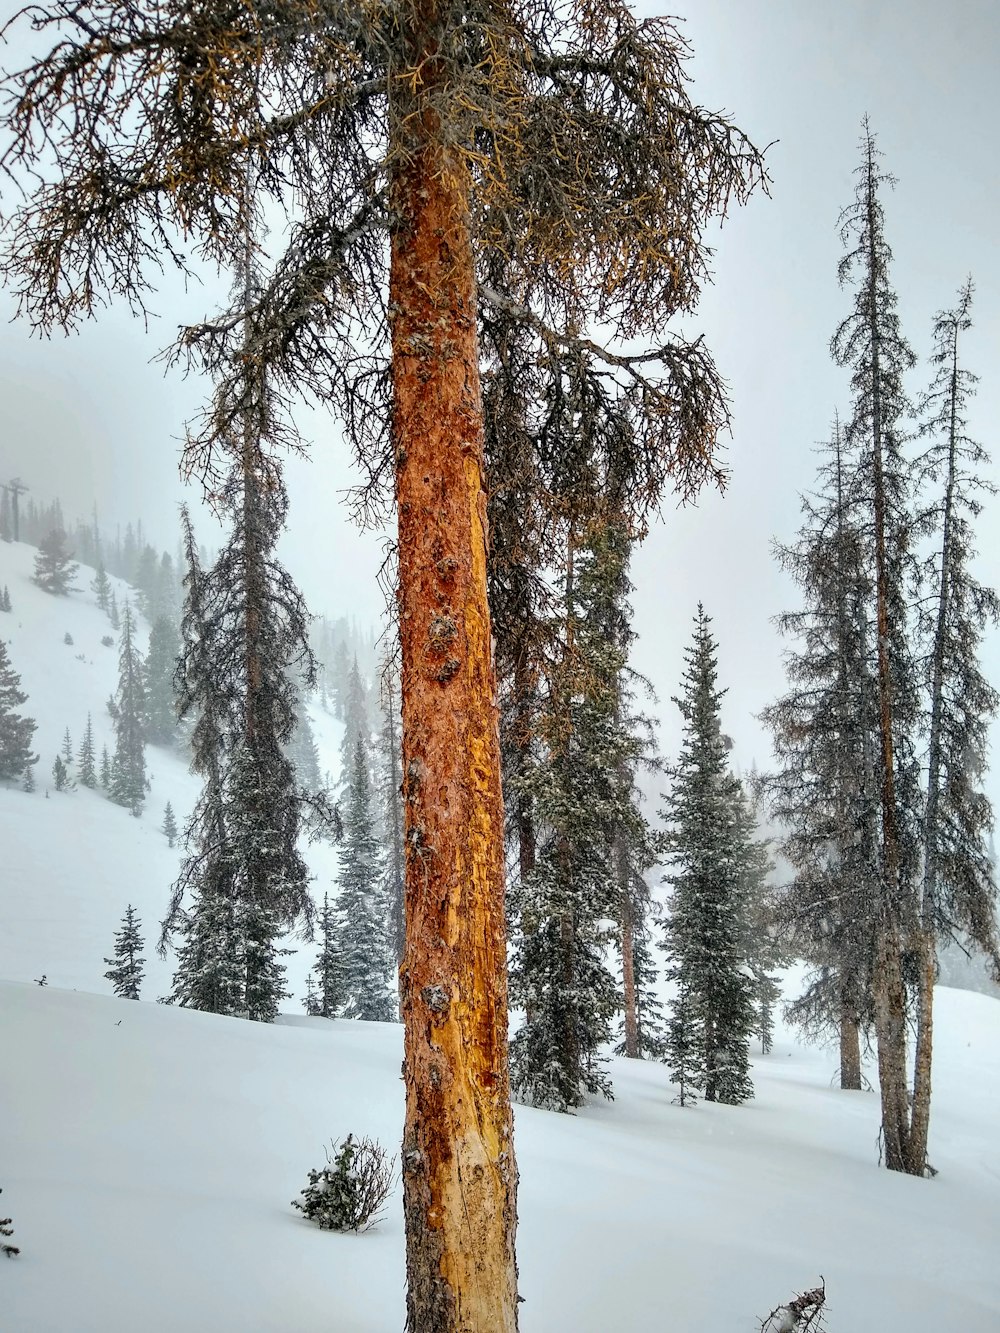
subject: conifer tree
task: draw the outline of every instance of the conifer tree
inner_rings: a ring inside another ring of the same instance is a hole
[[[12,611],[12,606],[10,594],[8,586],[4,585],[2,593],[2,611],[9,613]]]
[[[66,790],[69,782],[67,769],[61,755],[57,754],[53,764],[52,772],[55,790],[58,792],[62,792]]]
[[[993,811],[981,783],[987,764],[989,724],[1000,706],[1000,696],[983,674],[979,659],[984,630],[999,619],[1000,602],[995,591],[976,580],[972,565],[975,554],[973,521],[981,512],[980,494],[994,491],[981,475],[990,460],[985,450],[967,435],[967,405],[977,380],[962,362],[960,339],[971,326],[972,280],[961,289],[955,308],[937,314],[934,330],[934,379],[922,403],[922,433],[930,442],[920,464],[925,486],[933,485],[939,493],[922,514],[923,526],[936,537],[936,552],[926,561],[921,623],[929,707],[926,801],[922,821],[922,876],[919,917],[923,971],[918,986],[917,1031],[911,1140],[908,1146],[908,1170],[926,1160],[932,1056],[933,1002],[938,940],[954,938],[956,932],[988,956],[1000,974],[1000,942],[997,935],[997,891],[989,842],[993,827]]]
[[[749,858],[739,785],[728,770],[720,707],[724,692],[717,685],[717,648],[710,631],[710,619],[699,604],[692,645],[687,649],[681,696],[676,700],[684,720],[682,746],[663,812],[667,828],[667,847],[672,867],[666,881],[673,886],[666,919],[666,944],[670,965],[666,976],[677,985],[678,994],[667,1039],[667,1056],[672,1072],[711,1101],[739,1104],[754,1095],[749,1072],[749,1037],[754,1028],[752,992],[746,969],[745,877]]]
[[[67,766],[73,762],[73,745],[69,728],[67,727],[64,732],[61,750],[62,756]]]
[[[86,787],[93,789],[97,786],[97,776],[95,768],[95,749],[91,715],[88,713],[86,726],[77,758],[79,781]]]
[[[792,949],[814,966],[808,986],[788,1012],[812,1036],[833,1032],[839,1037],[841,1088],[861,1089],[861,1033],[872,1025],[874,914],[880,880],[877,769],[878,706],[874,672],[870,618],[873,589],[862,518],[850,497],[851,457],[837,421],[825,450],[815,494],[802,499],[803,522],[795,542],[777,549],[778,558],[801,590],[803,606],[778,618],[779,629],[791,645],[784,652],[789,690],[761,716],[771,731],[778,768],[760,780],[771,811],[783,831],[778,848],[794,869],[794,879],[781,890],[779,912]]]
[[[366,694],[356,654],[350,666],[344,691],[343,710],[345,727],[341,745],[341,787],[345,789],[350,781],[355,755],[356,743],[359,736],[363,739],[365,761],[370,762],[369,752],[371,729],[366,700]]]
[[[153,621],[150,633],[148,650],[143,667],[144,707],[144,728],[146,739],[153,744],[168,746],[175,744],[178,733],[177,706],[174,685],[174,677],[180,652],[180,638],[174,623],[164,615]]]
[[[14,711],[27,701],[27,696],[20,688],[20,677],[13,668],[6,643],[0,638],[0,779],[12,779],[28,773],[39,757],[31,752],[32,737],[36,729],[35,721]]]
[[[33,766],[34,765],[30,764],[25,767],[23,776],[22,787],[26,793],[33,793],[36,789]]]
[[[7,486],[3,484],[0,499],[0,541],[8,543],[13,540],[13,526],[11,510],[11,502]]]
[[[53,530],[40,542],[35,560],[33,580],[39,587],[53,595],[66,595],[70,590],[73,578],[79,566],[72,563],[72,553],[67,551],[65,534],[60,530]]]
[[[370,762],[364,735],[359,731],[355,735],[344,795],[343,839],[338,849],[337,946],[336,970],[343,990],[342,1017],[375,1021],[392,1021],[396,1015],[395,988],[392,983],[391,950],[381,851],[375,832],[375,818],[370,781]],[[320,981],[326,1001],[326,980]]]
[[[926,1156],[912,1136],[906,1061],[906,995],[903,958],[911,942],[926,952],[916,932],[922,807],[915,731],[920,719],[907,584],[914,575],[912,477],[903,452],[905,418],[909,410],[902,380],[915,358],[901,331],[896,296],[890,280],[891,251],[886,239],[882,192],[894,183],[880,168],[875,136],[865,120],[855,200],[842,214],[841,233],[846,249],[838,270],[842,286],[853,286],[853,309],[836,330],[830,347],[837,365],[850,368],[853,400],[846,436],[858,463],[849,491],[850,504],[865,518],[866,555],[874,574],[874,671],[878,708],[876,759],[879,795],[880,868],[874,903],[873,998],[886,1166],[922,1176]]]
[[[145,697],[142,679],[143,664],[134,639],[134,623],[130,608],[126,606],[123,622],[119,664],[119,683],[115,698],[115,717],[116,747],[111,765],[109,793],[115,802],[129,808],[136,816],[140,813],[144,802],[146,781],[143,724],[145,709]]]
[[[91,585],[92,590],[97,598],[97,606],[106,613],[110,611],[112,588],[104,564],[100,562]]]
[[[169,848],[173,848],[177,839],[178,829],[171,802],[168,801],[164,810],[164,818],[162,827],[162,831],[167,838]]]
[[[104,791],[110,793],[111,775],[111,760],[106,743],[102,748],[100,764],[100,785]]]
[[[337,911],[325,893],[322,908],[319,914],[318,925],[320,949],[314,969],[315,980],[314,1007],[309,1011],[315,1016],[334,1018],[345,1002],[344,982],[340,959]]]
[[[141,923],[133,907],[129,904],[123,917],[121,926],[114,939],[114,958],[104,958],[110,969],[103,975],[113,983],[115,996],[138,1001],[144,968],[143,943],[140,933]]]
[[[121,621],[117,603],[116,592],[112,589],[109,613],[109,618],[112,629],[118,632],[121,627]]]

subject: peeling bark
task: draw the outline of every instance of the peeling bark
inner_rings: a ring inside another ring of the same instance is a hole
[[[516,1172],[513,1151],[507,1052],[506,938],[503,892],[503,817],[495,679],[486,593],[486,512],[473,260],[468,225],[468,184],[461,167],[438,146],[430,123],[393,183],[394,209],[401,221],[392,242],[390,281],[402,667],[406,945],[400,980],[405,1032],[406,1123],[402,1153],[407,1252],[407,1333],[514,1333],[518,1325],[514,1252]]]

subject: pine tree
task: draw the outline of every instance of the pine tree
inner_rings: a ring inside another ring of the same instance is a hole
[[[672,870],[666,880],[673,887],[666,920],[666,943],[670,966],[666,976],[676,985],[681,1004],[675,1006],[667,1043],[667,1058],[674,1076],[682,1075],[691,1088],[703,1090],[706,1100],[738,1104],[754,1095],[749,1072],[749,1037],[754,1028],[753,999],[745,967],[746,922],[743,895],[748,857],[739,786],[728,770],[720,707],[724,692],[717,687],[717,648],[710,631],[710,619],[699,605],[678,704],[684,720],[682,748],[663,811]]]
[[[932,1012],[938,939],[953,939],[956,931],[989,956],[1000,973],[1000,941],[997,934],[997,891],[988,839],[993,829],[993,811],[981,783],[987,764],[989,723],[997,713],[1000,697],[982,673],[978,657],[985,629],[1000,618],[1000,602],[995,591],[978,582],[971,567],[975,554],[973,521],[981,512],[980,493],[994,490],[980,475],[990,460],[984,449],[967,435],[966,409],[977,379],[961,364],[960,337],[971,327],[972,281],[966,282],[953,309],[940,313],[935,321],[933,362],[937,374],[922,403],[923,433],[931,442],[920,463],[925,485],[934,484],[940,496],[923,515],[924,526],[936,533],[938,550],[925,562],[926,599],[921,620],[929,710],[926,801],[922,825],[923,870],[919,917],[923,971],[918,988],[916,1057],[908,1169],[915,1170],[926,1158],[930,1102]]]
[[[877,769],[878,706],[873,664],[870,613],[873,591],[863,523],[850,495],[851,459],[837,421],[820,467],[817,494],[802,499],[803,524],[794,543],[777,549],[779,560],[802,591],[803,608],[779,617],[779,630],[792,644],[784,654],[790,689],[761,715],[772,734],[778,769],[762,778],[762,788],[782,832],[778,849],[795,870],[792,882],[781,890],[778,910],[792,949],[814,967],[805,993],[789,1007],[789,1016],[813,1036],[839,1035],[841,1088],[861,1089],[861,1034],[873,1021],[874,910],[880,883]]]
[[[371,730],[366,701],[366,692],[361,676],[356,654],[348,673],[343,703],[345,729],[341,743],[341,787],[345,790],[350,780],[357,738],[362,736],[366,762],[369,762],[369,745]]]
[[[2,593],[2,611],[9,613],[12,611],[12,605],[8,585],[4,585]]]
[[[86,727],[77,758],[79,781],[86,787],[93,789],[97,787],[97,775],[95,769],[95,750],[91,716],[88,712]]]
[[[325,893],[318,921],[320,949],[314,969],[316,984],[313,1009],[308,1010],[316,1016],[334,1019],[346,1000],[343,973],[340,960],[339,928],[336,909],[330,902],[329,895]]]
[[[168,801],[164,810],[164,818],[161,830],[167,838],[169,847],[173,848],[177,839],[178,831],[176,821],[171,802]]]
[[[22,785],[23,790],[27,793],[33,793],[36,789],[33,766],[30,763],[24,770]]]
[[[70,590],[73,578],[79,566],[72,563],[72,553],[67,551],[65,534],[59,530],[53,530],[40,542],[35,560],[33,580],[39,587],[53,595],[66,595]]]
[[[61,755],[57,755],[53,764],[52,772],[55,790],[58,792],[62,792],[66,790],[69,782],[67,770],[65,763]]]
[[[612,1094],[600,1047],[611,1037],[611,1019],[619,1005],[617,988],[604,956],[615,935],[607,923],[621,919],[620,887],[615,882],[613,851],[615,838],[630,815],[632,743],[621,727],[621,675],[627,659],[627,634],[621,633],[622,595],[627,549],[620,531],[598,518],[580,533],[569,524],[563,574],[563,659],[551,673],[537,731],[542,750],[535,770],[528,775],[538,832],[537,863],[519,884],[513,902],[520,920],[511,973],[512,993],[527,1014],[511,1045],[511,1087],[530,1103],[566,1112],[583,1104],[588,1093]]]
[[[110,611],[112,590],[109,579],[102,561],[98,566],[96,573],[91,585],[92,591],[96,594],[98,608],[107,613]]]
[[[27,695],[20,689],[20,677],[12,667],[6,643],[0,638],[0,779],[14,779],[27,773],[39,758],[31,752],[32,737],[36,729],[35,721],[14,711],[27,701]]]
[[[109,613],[109,618],[112,629],[118,632],[121,627],[121,621],[118,608],[116,593],[112,589]]]
[[[111,761],[107,746],[103,744],[102,749],[100,765],[100,786],[106,792],[110,792],[111,774]]]
[[[381,851],[375,833],[375,821],[370,782],[370,763],[364,735],[359,731],[355,735],[344,797],[344,837],[337,851],[339,860],[336,939],[337,945],[336,969],[343,991],[342,1017],[375,1021],[392,1021],[396,1015],[390,953]],[[326,978],[320,983],[326,1000]]]
[[[920,719],[907,584],[914,575],[911,472],[903,455],[904,423],[909,409],[902,378],[916,359],[901,332],[895,292],[890,281],[891,251],[886,240],[881,191],[895,182],[880,169],[875,137],[865,120],[855,201],[842,214],[841,233],[846,249],[838,270],[842,286],[854,285],[853,309],[838,328],[830,345],[835,362],[852,370],[853,409],[847,429],[848,444],[856,451],[857,469],[848,492],[851,505],[866,519],[866,551],[875,579],[874,649],[878,710],[877,766],[880,820],[880,872],[874,904],[874,946],[873,995],[886,1166],[923,1175],[926,1156],[912,1143],[906,1060],[906,999],[904,956],[911,941],[922,947],[916,934],[922,806],[915,732]]]
[[[116,710],[114,721],[116,736],[116,747],[111,766],[109,794],[116,803],[127,807],[136,815],[140,813],[144,802],[146,781],[143,724],[145,701],[142,679],[143,663],[134,641],[134,623],[130,609],[126,606],[123,622],[119,664],[119,683],[115,699]]]
[[[141,923],[133,907],[129,904],[122,920],[122,924],[114,939],[114,958],[104,958],[110,970],[103,975],[113,983],[115,996],[138,1001],[144,966],[144,960],[142,956],[143,944],[140,934]]]
[[[73,747],[70,730],[67,726],[64,733],[61,750],[62,756],[67,766],[73,762]]]
[[[162,615],[153,622],[150,633],[148,650],[143,667],[143,679],[145,710],[144,725],[146,739],[153,744],[168,746],[175,744],[178,733],[178,721],[174,677],[180,652],[180,637],[174,623]]]

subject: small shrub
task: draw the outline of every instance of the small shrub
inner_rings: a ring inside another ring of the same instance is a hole
[[[303,1201],[296,1200],[291,1204],[322,1229],[362,1231],[373,1225],[393,1187],[395,1158],[388,1158],[379,1144],[366,1138],[355,1140],[352,1134],[341,1143],[332,1142],[325,1167],[308,1171],[308,1186],[301,1192]]]
[[[101,639],[101,644],[106,647],[114,647],[114,638],[110,635],[104,635]]]
[[[12,1224],[12,1220],[9,1216],[8,1218],[0,1218],[0,1236],[9,1238],[13,1236]],[[6,1257],[11,1258],[15,1257],[21,1253],[17,1246],[0,1242],[0,1249]]]
[[[64,644],[69,645],[73,645],[74,641],[72,635],[67,631],[64,635]]]

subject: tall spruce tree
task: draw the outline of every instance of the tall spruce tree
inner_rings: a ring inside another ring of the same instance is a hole
[[[53,595],[66,595],[70,590],[74,576],[79,566],[72,562],[72,553],[67,550],[65,533],[60,530],[52,530],[39,542],[35,562],[33,580],[39,587]]]
[[[178,828],[175,815],[173,810],[172,803],[167,801],[164,811],[164,818],[161,830],[168,841],[168,847],[172,849],[174,847],[178,834]]]
[[[31,767],[38,761],[38,756],[32,754],[32,738],[37,725],[34,720],[15,711],[27,701],[27,696],[20,688],[20,677],[13,668],[6,643],[0,638],[0,779],[14,779],[31,772]]]
[[[98,607],[105,612],[110,611],[111,585],[103,563],[100,562],[91,585],[92,590],[95,594]]]
[[[336,906],[330,902],[329,894],[324,894],[323,904],[318,916],[318,930],[320,949],[314,969],[316,990],[313,994],[313,1006],[310,1011],[313,1015],[328,1018],[335,1018],[345,1001],[344,980],[340,962],[339,935]]]
[[[392,1021],[397,1013],[392,961],[392,951],[381,850],[376,833],[376,821],[370,781],[370,759],[364,734],[356,731],[344,791],[343,839],[338,851],[339,863],[337,909],[337,967],[343,992],[343,1017],[376,1021]]]
[[[119,682],[115,697],[114,723],[116,743],[110,771],[109,794],[116,803],[127,807],[136,815],[140,814],[144,802],[146,781],[144,732],[145,698],[143,683],[143,661],[135,642],[135,627],[130,607],[126,605],[123,621],[119,662]]]
[[[144,969],[143,942],[140,934],[141,924],[134,908],[129,904],[123,917],[121,926],[114,938],[114,957],[103,959],[110,969],[103,975],[113,983],[115,996],[133,1000],[140,1000],[140,988]]]
[[[703,1091],[706,1100],[738,1104],[754,1095],[749,1072],[749,1039],[755,1024],[752,990],[746,967],[746,874],[752,853],[742,815],[742,792],[728,769],[727,744],[721,728],[721,701],[725,692],[717,687],[717,647],[710,631],[710,619],[699,604],[678,702],[684,721],[682,746],[663,811],[671,870],[666,879],[672,890],[666,918],[667,976],[678,988],[665,1051],[672,1077],[683,1087]]]
[[[95,765],[96,759],[91,715],[88,713],[86,726],[80,746],[77,758],[77,762],[79,781],[85,786],[92,789],[97,787],[98,783]]]
[[[872,646],[871,606],[874,594],[863,516],[851,500],[852,459],[837,421],[822,456],[816,493],[802,498],[803,523],[793,544],[776,547],[779,561],[801,590],[802,608],[778,617],[779,630],[789,643],[784,656],[789,689],[761,715],[771,732],[778,767],[761,780],[771,813],[782,831],[778,849],[794,869],[793,879],[781,891],[779,910],[791,949],[813,965],[806,991],[790,1006],[790,1015],[813,1037],[833,1033],[839,1037],[841,1088],[861,1089],[861,1035],[873,1022],[874,911],[879,895],[878,705]]]
[[[922,820],[922,875],[919,918],[923,971],[918,988],[917,1033],[909,1170],[926,1160],[930,1102],[934,983],[937,972],[937,942],[960,936],[988,955],[1000,974],[1000,942],[997,935],[997,891],[989,842],[993,827],[993,810],[981,784],[987,763],[989,725],[1000,704],[1000,696],[981,671],[979,655],[986,626],[997,623],[1000,605],[996,592],[977,581],[972,566],[975,554],[973,523],[981,511],[980,495],[994,492],[982,475],[990,459],[984,448],[967,436],[967,405],[977,379],[964,365],[960,350],[961,337],[971,326],[972,280],[961,289],[956,306],[937,315],[934,328],[934,379],[922,402],[922,432],[930,441],[920,463],[925,489],[933,486],[937,493],[920,517],[938,547],[925,563],[921,624],[929,712],[926,800]]]
[[[877,762],[880,823],[880,873],[875,885],[873,999],[886,1166],[890,1169],[923,1175],[927,1154],[912,1131],[906,1060],[906,956],[927,951],[918,931],[921,800],[916,732],[920,719],[907,584],[914,575],[912,473],[903,452],[908,404],[902,379],[916,359],[902,334],[890,274],[891,250],[886,239],[882,193],[895,182],[881,168],[874,134],[864,121],[855,198],[841,216],[841,234],[846,250],[839,267],[840,285],[853,289],[853,307],[832,338],[831,349],[836,364],[851,369],[852,407],[846,438],[857,459],[848,497],[857,514],[864,516],[866,556],[874,573],[874,673],[878,705]],[[917,975],[929,975],[925,957],[917,961]]]

